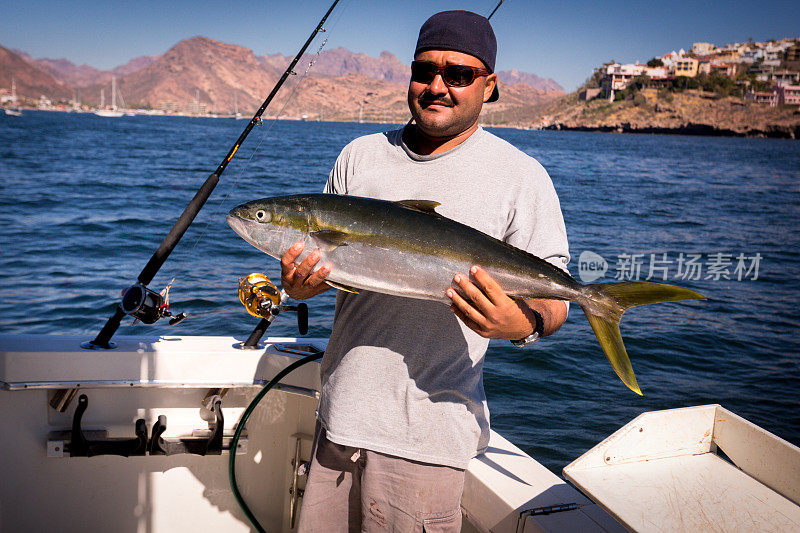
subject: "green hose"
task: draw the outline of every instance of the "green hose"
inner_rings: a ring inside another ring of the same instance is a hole
[[[301,366],[312,361],[319,359],[323,356],[324,352],[307,356],[294,362],[282,370],[271,380],[267,383],[251,402],[242,415],[230,444],[229,469],[229,480],[233,494],[238,504],[248,519],[259,533],[267,533],[258,521],[243,499],[237,485],[235,469],[236,450],[240,436],[247,421],[258,404],[270,389],[292,371]]]

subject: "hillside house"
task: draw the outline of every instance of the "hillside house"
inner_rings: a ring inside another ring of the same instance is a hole
[[[693,77],[697,76],[698,72],[699,61],[697,59],[688,57],[683,57],[676,60],[675,67],[673,72],[676,77],[678,76]]]
[[[740,53],[740,57],[739,62],[744,63],[754,63],[758,60],[764,58],[764,51],[760,49],[756,48],[748,48]]]
[[[695,42],[692,47],[691,52],[697,55],[707,55],[713,53],[718,48],[711,43],[703,42]]]
[[[786,85],[784,86],[776,86],[774,90],[777,94],[777,103],[780,105],[796,105],[800,106],[800,85]]]
[[[609,99],[614,99],[614,91],[624,90],[634,78],[644,75],[656,82],[665,81],[668,79],[668,70],[664,67],[649,67],[643,64],[616,64],[607,65],[602,72],[603,76],[601,84],[603,96]]]
[[[737,71],[737,63],[727,63],[716,59],[710,60],[700,59],[698,67],[698,73],[709,75],[715,74],[731,78],[735,78]]]
[[[800,72],[793,71],[787,70],[777,70],[772,72],[772,80],[774,84],[780,86],[784,86],[797,85],[800,81]]]
[[[784,55],[784,65],[788,68],[795,70],[800,70],[800,44],[794,44],[785,50]]]
[[[758,92],[750,91],[745,94],[745,100],[755,103],[766,104],[770,105],[770,107],[776,107],[778,99],[776,92],[772,91],[766,92],[767,91]]]

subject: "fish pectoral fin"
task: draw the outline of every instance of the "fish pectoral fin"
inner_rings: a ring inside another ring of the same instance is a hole
[[[402,201],[395,202],[404,207],[431,214],[440,215],[434,210],[442,204],[436,201],[426,200],[400,200]]]
[[[346,241],[348,237],[347,233],[335,230],[319,230],[321,231],[311,232],[310,235],[320,249],[327,251],[331,251],[340,246],[348,245]]]
[[[358,290],[349,286],[328,280],[324,280],[328,285],[336,289],[355,294],[357,294],[360,292]]]

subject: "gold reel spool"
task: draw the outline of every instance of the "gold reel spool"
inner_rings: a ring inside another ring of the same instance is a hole
[[[279,306],[281,299],[280,291],[271,281],[266,275],[259,273],[252,273],[245,278],[239,278],[239,298],[241,302],[252,316],[260,318],[269,318],[271,315],[270,311],[273,306]]]

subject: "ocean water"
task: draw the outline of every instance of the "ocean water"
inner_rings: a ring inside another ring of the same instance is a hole
[[[570,240],[571,273],[578,278],[666,281],[690,287],[708,296],[708,301],[662,304],[631,309],[622,320],[622,332],[644,397],[631,393],[614,374],[579,307],[573,305],[567,322],[557,334],[521,351],[502,341],[493,341],[486,356],[485,383],[494,428],[555,472],[637,415],[649,410],[718,403],[793,443],[800,444],[800,186],[800,142],[784,140],[492,130],[545,165],[559,194]],[[246,123],[229,119],[146,117],[102,118],[87,114],[26,112],[22,118],[0,117],[0,333],[96,334],[116,307],[121,289],[130,285],[201,183],[219,163]],[[262,196],[320,191],[337,153],[355,136],[390,129],[392,125],[279,121],[257,127],[229,167],[212,197],[150,287],[159,291],[174,277],[170,308],[191,314],[180,326],[123,324],[118,334],[248,335],[256,322],[237,301],[237,278],[258,270],[279,281],[279,264],[233,234],[223,217],[236,204]],[[310,336],[328,336],[332,322],[333,290],[310,301]],[[288,315],[277,318],[268,335],[296,335],[294,319]]]

